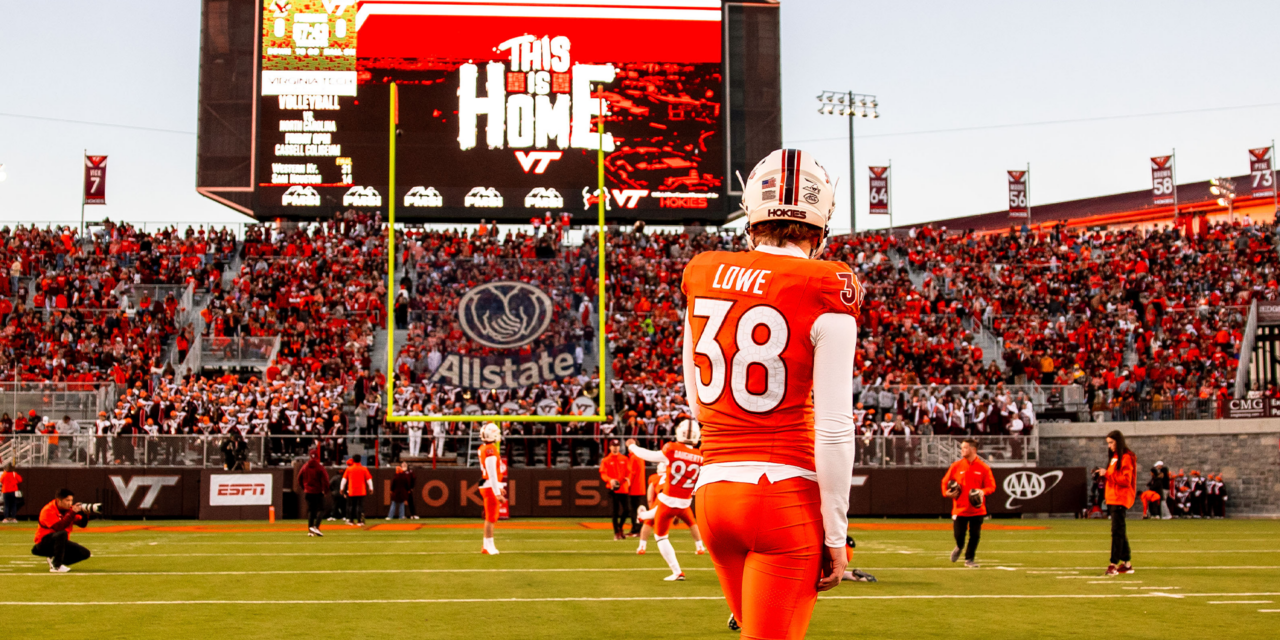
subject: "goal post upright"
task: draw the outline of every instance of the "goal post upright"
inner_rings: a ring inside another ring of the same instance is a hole
[[[604,422],[608,420],[605,403],[606,391],[606,360],[605,309],[606,305],[605,266],[605,179],[603,141],[604,101],[601,86],[600,111],[598,125],[599,142],[597,158],[598,164],[598,230],[597,235],[598,299],[597,326],[598,356],[597,413],[593,415],[506,415],[502,414],[474,415],[404,416],[394,414],[395,370],[395,331],[394,308],[396,292],[395,278],[396,146],[398,119],[398,87],[396,83],[390,83],[388,212],[387,243],[387,301],[385,315],[387,338],[387,361],[385,419],[388,423],[434,422]]]

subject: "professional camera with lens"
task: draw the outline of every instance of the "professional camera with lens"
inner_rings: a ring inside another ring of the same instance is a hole
[[[79,506],[84,514],[102,516],[102,503],[76,503],[76,506]]]

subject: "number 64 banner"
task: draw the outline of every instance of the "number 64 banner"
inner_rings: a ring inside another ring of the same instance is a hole
[[[105,205],[106,172],[107,156],[85,156],[85,166],[83,200],[83,204],[90,205]]]
[[[1027,196],[1027,177],[1029,172],[1024,170],[1008,171],[1009,205],[1008,209],[1010,218],[1017,218],[1026,219],[1030,217]]]
[[[884,166],[869,166],[870,196],[869,201],[869,214],[875,214],[886,215],[890,213],[889,194],[888,184],[890,167]]]

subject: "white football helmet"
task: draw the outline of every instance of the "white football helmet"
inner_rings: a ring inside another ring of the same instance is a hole
[[[501,439],[501,429],[497,424],[490,422],[483,425],[480,431],[482,441],[487,442],[495,442]]]
[[[664,461],[665,462],[661,462],[657,465],[656,472],[657,474],[661,475],[666,473],[668,468],[668,464]]]
[[[794,149],[780,149],[769,154],[754,167],[744,184],[741,205],[747,217],[747,231],[755,223],[771,220],[793,220],[816,226],[824,230],[824,243],[829,230],[829,221],[835,209],[835,188],[825,170],[810,153]],[[820,249],[816,248],[812,255],[819,255]]]
[[[687,419],[681,421],[677,426],[675,430],[676,441],[686,444],[693,444],[699,441],[700,437],[700,430],[696,421]]]

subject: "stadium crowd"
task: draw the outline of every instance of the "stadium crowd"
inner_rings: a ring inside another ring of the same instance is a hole
[[[855,384],[861,435],[1030,434],[1037,411],[1025,391],[1040,386],[1077,385],[1091,408],[1115,409],[1136,401],[1160,411],[1193,401],[1226,398],[1234,373],[1248,303],[1278,297],[1277,260],[1269,227],[1220,224],[1195,237],[1170,229],[1101,231],[1054,226],[1044,230],[981,235],[925,225],[905,233],[869,232],[831,239],[825,257],[850,263],[866,286]],[[119,399],[111,431],[167,429],[169,405],[182,415],[179,428],[198,430],[206,419],[219,432],[282,424],[279,416],[297,414],[285,430],[333,432],[331,410],[377,404],[385,379],[370,370],[374,336],[386,313],[384,226],[376,215],[353,211],[326,222],[294,227],[249,226],[239,244],[229,230],[144,231],[109,222],[82,239],[70,227],[0,229],[0,257],[11,264],[0,335],[0,366],[18,369],[24,381],[115,382],[129,391]],[[403,230],[393,314],[409,340],[395,360],[397,411],[427,414],[503,408],[531,413],[548,400],[569,414],[580,396],[596,401],[595,236],[588,230],[580,244],[565,242],[568,226],[544,224],[530,232],[486,225],[467,231]],[[686,261],[701,251],[743,249],[741,234],[697,229],[647,231],[641,226],[608,230],[606,333],[614,424],[556,426],[557,434],[665,435],[686,410],[679,360],[684,301],[679,282]],[[474,341],[457,325],[456,310],[462,295],[477,283],[519,279],[548,293],[554,318],[547,332],[518,356],[543,348],[562,348],[573,354],[574,374],[519,389],[471,390],[449,387],[431,376],[449,353],[485,357],[498,352]],[[175,380],[160,358],[172,341],[181,357],[197,337],[216,343],[242,337],[281,337],[278,358],[258,381]],[[161,300],[129,296],[130,284],[191,284],[208,302],[190,326],[178,326],[179,304],[173,295]],[[317,387],[335,389],[331,407],[319,407],[290,395]],[[436,428],[457,436],[470,428],[461,422]],[[411,433],[409,426],[383,425],[383,433]]]

